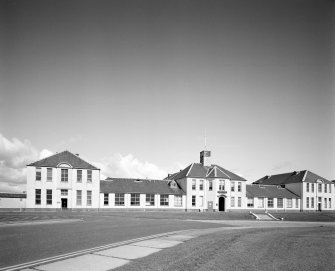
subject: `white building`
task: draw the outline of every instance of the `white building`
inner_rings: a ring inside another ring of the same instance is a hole
[[[4,210],[4,211],[8,209],[13,210],[15,209],[20,210],[26,208],[26,194],[24,193],[14,193],[4,192],[0,192],[0,210]]]
[[[181,187],[186,194],[186,210],[215,211],[241,210],[246,209],[247,202],[246,193],[246,180],[239,176],[217,165],[211,165],[210,162],[211,151],[202,151],[200,154],[200,163],[193,163],[179,172],[169,175],[166,179],[171,180],[175,180],[177,184]]]
[[[65,151],[27,165],[27,208],[40,209],[81,208],[86,209],[99,208],[100,171],[99,169],[80,158],[79,155],[75,155],[68,151]]]

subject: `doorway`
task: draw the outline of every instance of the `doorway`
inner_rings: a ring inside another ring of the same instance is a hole
[[[318,211],[321,212],[322,210],[321,211],[322,207],[322,204],[320,203],[318,203]]]
[[[61,201],[62,210],[63,209],[67,209],[67,199],[66,198],[62,198]]]
[[[225,198],[224,197],[220,197],[219,200],[219,211],[225,211]]]

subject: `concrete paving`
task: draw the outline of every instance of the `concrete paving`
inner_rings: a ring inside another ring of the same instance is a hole
[[[160,248],[166,248],[170,247],[183,243],[182,241],[169,240],[162,238],[159,238],[155,239],[147,240],[143,241],[134,243],[131,245],[143,247]]]
[[[85,255],[60,261],[44,265],[39,266],[34,268],[35,270],[48,271],[92,271],[90,270],[99,271],[103,271],[110,270],[128,263],[130,261],[123,259],[115,258],[103,256],[92,254]]]

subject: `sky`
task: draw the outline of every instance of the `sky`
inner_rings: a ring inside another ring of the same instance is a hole
[[[206,148],[212,151],[211,161],[253,182],[265,175],[306,169],[330,180],[335,179],[335,157],[334,22],[334,0],[202,0],[146,0],[94,1],[90,0],[66,1],[8,1],[0,0],[0,191],[25,191],[25,164],[64,150],[69,150],[101,168],[102,175],[112,177],[161,178],[199,160],[199,154],[205,147],[206,132]]]

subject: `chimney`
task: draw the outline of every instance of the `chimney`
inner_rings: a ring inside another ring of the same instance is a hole
[[[74,154],[79,157],[79,154],[78,153]]]

